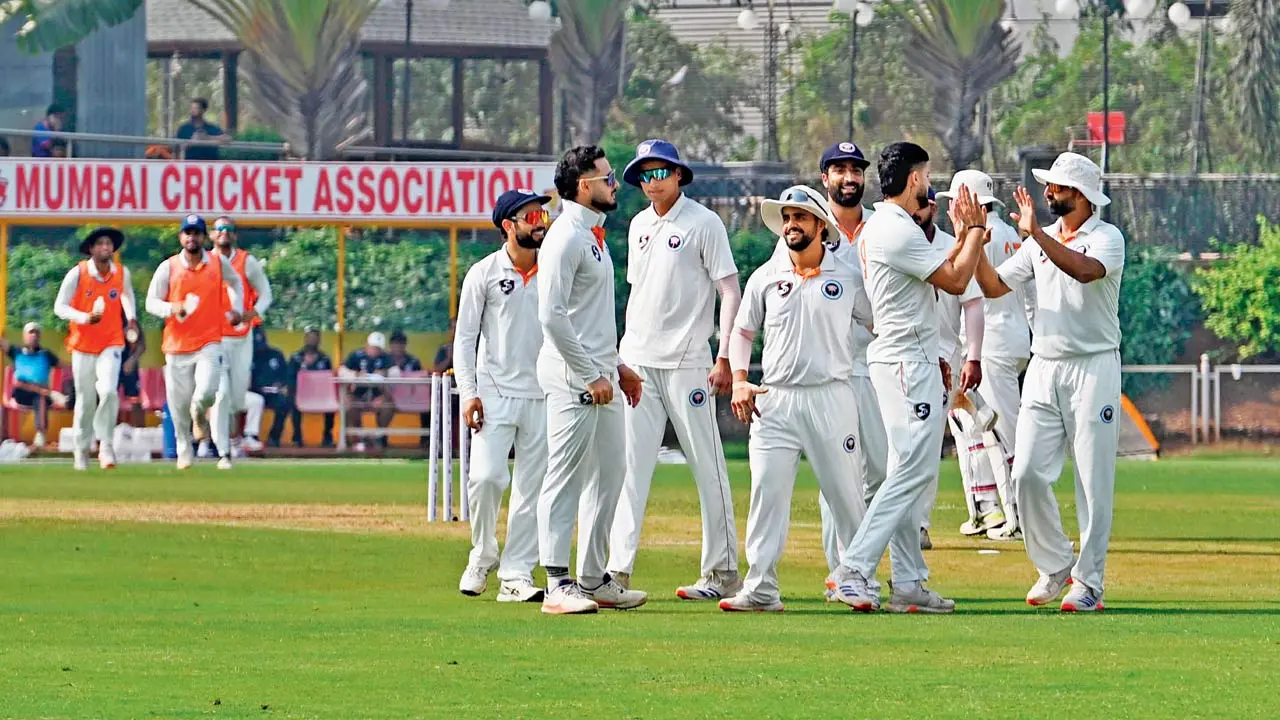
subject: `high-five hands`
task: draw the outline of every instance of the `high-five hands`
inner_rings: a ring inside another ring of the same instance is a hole
[[[956,231],[956,236],[959,241],[963,242],[969,229],[976,228],[986,228],[987,214],[985,207],[978,203],[977,196],[966,186],[962,185],[954,200],[948,207],[948,214]],[[989,241],[989,234],[984,237],[984,242]]]
[[[1040,229],[1037,221],[1033,199],[1025,187],[1019,186],[1013,195],[1019,211],[1010,214],[1011,218],[1016,222],[1019,235],[1024,239],[1035,235]]]

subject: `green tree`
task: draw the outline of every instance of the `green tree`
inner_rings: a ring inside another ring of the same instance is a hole
[[[54,316],[53,305],[62,280],[68,271],[79,259],[67,250],[27,243],[13,245],[9,249],[9,274],[7,290],[7,326],[19,326],[34,320],[47,328],[66,329],[66,322]]]
[[[586,144],[598,142],[603,136],[608,112],[619,92],[623,69],[622,46],[630,0],[561,0],[553,6],[562,26],[553,36],[549,49],[549,59],[563,90],[574,144]]]
[[[1280,0],[1232,0],[1230,17],[1235,21],[1235,35],[1240,39],[1232,70],[1235,81],[1229,86],[1236,89],[1236,100],[1241,110],[1243,126],[1254,148],[1271,157],[1280,156],[1280,43]]]
[[[143,4],[143,0],[8,0],[0,3],[0,24],[16,16],[26,21],[17,34],[18,46],[27,53],[52,52],[69,45],[73,45],[99,28],[115,26],[132,18]]]
[[[1221,245],[1225,259],[1208,268],[1197,270],[1195,288],[1206,313],[1205,326],[1221,338],[1237,344],[1237,351],[1241,359],[1280,353],[1280,226],[1259,217],[1260,236],[1258,245]]]
[[[1186,273],[1179,270],[1176,251],[1159,246],[1140,246],[1128,244],[1120,297],[1119,312],[1122,336],[1121,355],[1125,364],[1170,364],[1184,352],[1193,329],[1201,319],[1198,303]],[[1168,376],[1133,374],[1124,377],[1124,392],[1134,397],[1168,384]]]

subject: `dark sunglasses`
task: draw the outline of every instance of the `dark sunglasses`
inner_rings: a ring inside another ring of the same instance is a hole
[[[234,232],[237,227],[233,224],[215,224],[214,229],[215,232]]]
[[[549,222],[550,215],[548,211],[544,209],[531,211],[519,216],[513,216],[508,219],[515,221],[522,221],[531,226],[544,225]]]
[[[645,184],[654,181],[660,181],[665,180],[672,176],[673,172],[670,168],[654,168],[640,172],[639,177],[639,182]]]
[[[604,181],[608,187],[615,187],[617,183],[616,173],[611,171],[608,175],[589,178],[582,178],[582,180],[590,182],[591,181]]]
[[[793,189],[785,192],[780,198],[780,202],[785,203],[816,203],[812,196],[807,192],[801,189]]]

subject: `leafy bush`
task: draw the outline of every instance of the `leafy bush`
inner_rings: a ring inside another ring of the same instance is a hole
[[[53,304],[62,280],[68,271],[80,258],[64,249],[28,244],[18,244],[10,248],[8,257],[9,273],[7,293],[8,326],[19,327],[29,321],[35,321],[47,328],[65,329],[67,323],[53,314]]]
[[[1196,272],[1195,289],[1206,312],[1206,326],[1222,339],[1236,344],[1240,359],[1280,353],[1280,225],[1271,224],[1264,217],[1259,217],[1260,236],[1258,245],[1237,244],[1233,245],[1215,244],[1222,249],[1225,259]]]
[[[1200,317],[1199,307],[1186,274],[1177,267],[1176,253],[1171,249],[1159,246],[1138,246],[1129,243],[1121,288],[1119,313],[1122,333],[1121,354],[1125,364],[1169,364],[1182,354]],[[1139,375],[1125,376],[1123,387],[1125,393],[1133,397],[1164,386],[1171,380],[1167,375]]]

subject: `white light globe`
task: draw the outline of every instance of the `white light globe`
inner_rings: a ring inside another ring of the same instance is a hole
[[[1015,20],[1011,18],[1008,18],[1001,21],[1000,25],[1002,29],[1008,32],[1013,32],[1016,28],[1016,24]]]
[[[858,4],[855,16],[855,21],[859,27],[866,27],[872,24],[875,12],[873,6],[864,2]]]
[[[1170,6],[1167,14],[1170,21],[1176,26],[1180,28],[1185,28],[1191,19],[1191,13],[1190,9],[1185,3],[1177,2]]]
[[[363,298],[357,298],[355,302],[356,307],[362,309],[366,306],[366,300]]]
[[[1146,18],[1154,8],[1155,4],[1154,0],[1125,0],[1124,5],[1126,14],[1130,17],[1139,19]]]
[[[758,19],[754,11],[750,8],[745,8],[739,14],[737,18],[737,23],[740,28],[748,31],[755,30],[759,25]]]
[[[1056,14],[1063,17],[1070,17],[1075,15],[1078,9],[1078,5],[1076,0],[1056,0],[1055,7]]]
[[[403,310],[406,306],[405,300],[397,298],[394,302],[395,309]]]
[[[545,22],[551,19],[551,4],[545,0],[535,0],[529,4],[528,9],[529,18],[534,21]]]
[[[855,11],[859,3],[855,0],[834,0],[833,7],[833,12],[848,15],[852,15]]]

